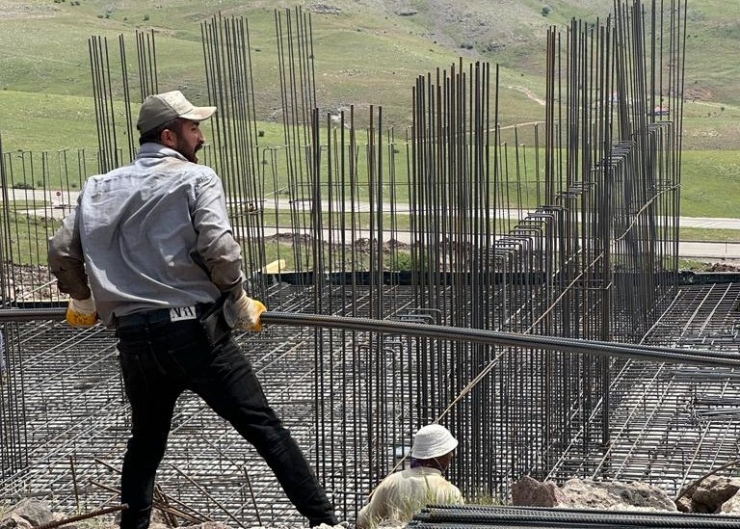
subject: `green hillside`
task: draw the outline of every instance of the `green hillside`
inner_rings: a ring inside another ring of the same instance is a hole
[[[88,41],[92,36],[105,38],[113,51],[118,50],[118,37],[123,34],[131,63],[135,49],[135,32],[154,32],[161,89],[181,88],[190,96],[205,93],[203,50],[200,42],[201,24],[218,15],[244,17],[248,20],[258,117],[269,121],[280,107],[275,6],[287,9],[300,3],[238,2],[165,2],[154,5],[141,1],[120,2],[72,1],[19,2],[0,0],[0,5],[8,5],[0,13],[0,49],[6,51],[0,59],[0,126],[7,149],[27,149],[77,147],[83,131],[62,129],[67,143],[46,145],[35,138],[50,129],[48,112],[61,114],[50,119],[67,121],[70,117],[82,121],[94,118],[92,102],[86,103],[90,113],[85,115],[85,99],[92,93]],[[474,59],[478,55],[445,37],[433,38],[423,16],[410,15],[411,9],[391,9],[391,4],[338,1],[336,5],[308,4],[303,8],[311,17],[319,105],[326,110],[355,106],[359,110],[376,104],[383,107],[387,124],[405,127],[410,123],[411,88],[417,76],[441,68],[447,68],[462,55]],[[525,94],[537,92],[541,74],[504,69],[502,75],[506,111],[503,117],[509,123],[539,119],[543,106]],[[532,12],[531,16],[545,29],[547,25],[541,15]],[[436,31],[456,32],[455,26],[450,24]],[[455,19],[454,3],[449,2],[449,18]],[[54,99],[54,96],[76,96],[84,99],[69,98]],[[17,121],[27,121],[20,129]],[[46,97],[39,102],[39,93]]]
[[[354,105],[360,115],[371,105],[383,106],[384,123],[402,131],[411,123],[411,90],[417,76],[447,68],[461,57],[468,61],[481,59],[500,66],[500,122],[512,124],[543,120],[545,37],[548,27],[565,27],[573,17],[593,21],[607,17],[613,2],[598,0],[349,0],[308,1],[163,0],[154,3],[139,0],[0,0],[0,133],[5,151],[97,148],[88,41],[92,37],[103,37],[115,56],[121,35],[126,43],[128,68],[135,71],[136,32],[155,35],[160,90],[180,88],[193,99],[204,102],[206,92],[201,27],[216,16],[245,18],[248,23],[258,119],[275,122],[280,106],[276,22],[276,11],[290,13],[299,4],[311,20],[318,102],[324,112]],[[684,194],[683,213],[729,216],[727,205],[717,208],[701,189],[733,189],[737,175],[736,153],[740,126],[740,66],[736,60],[740,46],[740,3],[721,0],[689,0],[688,14],[683,146],[688,151],[700,151],[685,158],[684,176],[686,190],[700,195]]]

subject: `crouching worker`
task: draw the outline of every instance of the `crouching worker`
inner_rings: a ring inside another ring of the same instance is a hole
[[[392,474],[385,478],[373,492],[369,504],[362,508],[358,515],[356,525],[357,529],[370,529],[380,524],[402,524],[411,521],[415,513],[427,505],[436,504],[463,504],[464,500],[459,489],[446,480],[442,473],[450,464],[453,458],[453,452],[459,443],[444,426],[433,424],[423,427],[415,434],[412,447],[410,468]]]

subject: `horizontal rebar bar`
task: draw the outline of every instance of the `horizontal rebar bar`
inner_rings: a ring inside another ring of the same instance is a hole
[[[545,336],[528,335],[469,328],[449,327],[437,325],[325,315],[285,313],[272,311],[263,313],[262,320],[264,324],[275,324],[335,328],[441,339],[492,345],[520,347],[581,354],[593,354],[637,360],[689,364],[735,367],[740,367],[740,360],[737,356],[713,352],[699,351],[688,353],[679,353],[670,348],[621,344],[597,341]]]
[[[24,322],[44,320],[61,320],[65,318],[66,314],[66,307],[56,308],[13,309],[4,309],[0,310],[0,323],[17,322]]]
[[[695,365],[704,365],[730,367],[740,367],[740,359],[737,355],[708,351],[679,352],[675,349],[664,347],[647,346],[557,337],[532,335],[487,330],[364,318],[268,311],[262,314],[263,324],[322,327],[327,328],[377,332],[387,334],[433,338],[453,341],[515,347],[530,348],[580,354],[590,354],[644,361],[665,362]],[[0,323],[11,321],[28,321],[48,319],[62,319],[65,315],[66,308],[49,308],[47,309],[0,309]]]
[[[528,507],[486,506],[464,506],[434,505],[423,509],[415,517],[409,527],[418,527],[417,521],[441,527],[449,527],[449,524],[470,525],[485,525],[489,527],[530,527],[534,526],[581,527],[639,527],[704,528],[737,527],[740,518],[729,516],[714,517],[705,515],[663,512],[650,513],[619,511],[610,511],[602,512],[595,510]]]

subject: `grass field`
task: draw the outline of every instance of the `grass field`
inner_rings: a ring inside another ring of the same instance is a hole
[[[128,75],[136,74],[136,35],[155,36],[160,90],[180,88],[197,101],[206,102],[205,73],[201,40],[202,25],[218,17],[244,17],[248,24],[255,85],[257,128],[264,131],[260,147],[280,146],[284,137],[275,116],[280,107],[276,26],[296,21],[295,6],[302,4],[312,29],[318,102],[324,112],[354,105],[359,121],[367,118],[369,105],[382,105],[384,123],[395,128],[397,138],[403,138],[411,117],[411,91],[417,77],[457,63],[462,57],[466,66],[478,59],[500,66],[500,120],[503,125],[544,120],[542,66],[545,55],[545,31],[551,26],[565,27],[573,16],[593,20],[606,15],[612,3],[601,0],[561,0],[548,2],[546,15],[542,3],[530,0],[504,0],[493,3],[470,0],[427,2],[420,0],[402,6],[390,0],[337,0],[330,3],[317,3],[220,0],[165,0],[154,4],[140,0],[124,0],[114,3],[97,0],[0,0],[0,137],[4,152],[28,151],[95,150],[98,146],[89,62],[89,39],[101,38],[110,49],[112,85],[120,75],[119,38],[125,43]],[[740,46],[740,3],[717,0],[691,0],[686,19],[685,89],[681,215],[693,216],[735,216],[735,201],[740,195],[737,158],[740,133],[740,67],[736,59]],[[120,93],[113,93],[114,100],[121,101]]]

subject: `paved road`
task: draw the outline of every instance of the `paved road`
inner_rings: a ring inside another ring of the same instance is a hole
[[[734,260],[740,260],[740,231],[738,234],[738,242],[725,242],[721,243],[701,242],[679,242],[679,256],[686,258],[700,258]],[[740,219],[728,218],[681,217],[679,221],[680,227],[706,229],[719,229],[740,230]]]
[[[736,243],[689,242],[680,241],[679,244],[679,257],[689,259],[717,261],[726,261],[730,264],[740,266],[740,241]],[[403,243],[407,243],[411,240],[409,232],[400,231],[395,233],[387,232],[387,240],[393,238]],[[341,231],[336,231],[330,234],[328,230],[324,230],[324,240],[332,239],[337,242],[341,240]],[[369,238],[370,234],[368,230],[356,230],[356,239]],[[278,229],[266,227],[264,231],[265,236],[274,236],[278,231]],[[284,233],[287,229],[281,229],[280,232]]]
[[[682,258],[688,258],[718,260],[736,261],[740,262],[740,242],[734,243],[689,242],[679,242],[679,256]]]
[[[740,229],[740,218],[717,218],[695,217],[680,217],[680,223],[681,227],[686,227],[712,229]]]
[[[739,230],[737,243],[733,242],[714,243],[710,242],[679,242],[679,255],[683,258],[687,258],[740,261],[740,218],[680,217],[680,227],[687,227],[703,229],[720,229]],[[44,200],[52,203],[55,207],[52,211],[52,217],[61,218],[69,211],[69,205],[76,202],[78,191],[72,191],[63,193],[51,190],[43,191],[35,191],[11,189],[9,193],[9,200],[23,201]],[[263,203],[264,208],[290,209],[291,205],[289,200],[282,198],[268,199]],[[401,214],[408,211],[408,204],[395,204],[395,211]],[[355,211],[361,211],[366,212],[370,209],[368,204],[361,203],[355,205]],[[48,211],[40,210],[35,214],[48,215]],[[499,216],[508,214],[503,210]],[[368,235],[359,234],[364,238]],[[34,214],[33,210],[27,213]]]

